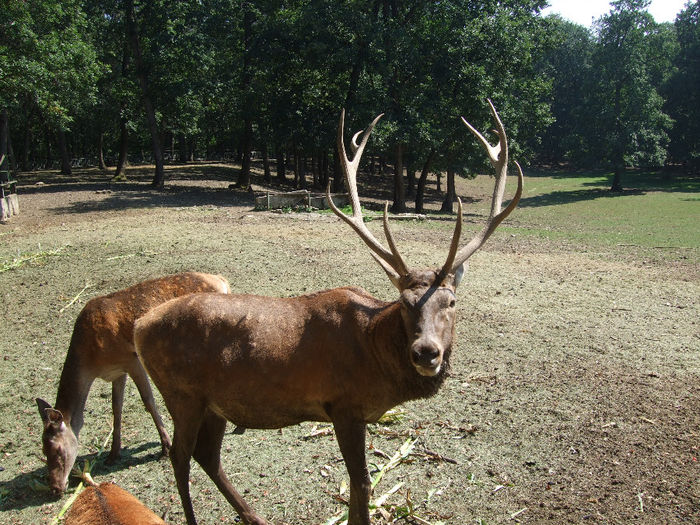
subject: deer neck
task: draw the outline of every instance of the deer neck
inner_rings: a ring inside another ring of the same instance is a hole
[[[56,401],[54,408],[62,413],[65,424],[71,428],[77,438],[83,423],[83,415],[90,387],[95,377],[86,374],[79,360],[69,351],[60,378]]]

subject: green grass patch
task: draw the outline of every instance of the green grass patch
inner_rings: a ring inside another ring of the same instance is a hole
[[[669,178],[659,173],[628,173],[623,181],[626,189],[621,193],[609,192],[611,174],[577,174],[550,172],[543,173],[531,172],[527,177],[524,191],[519,208],[513,217],[527,229],[527,233],[540,237],[555,239],[567,238],[591,245],[631,245],[643,247],[678,248],[697,249],[700,244],[699,228],[700,220],[700,180],[689,177],[679,177]]]

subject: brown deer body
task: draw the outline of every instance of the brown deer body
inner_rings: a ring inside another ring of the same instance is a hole
[[[112,462],[119,458],[121,447],[121,419],[124,391],[127,375],[134,380],[144,404],[154,421],[159,433],[163,454],[168,455],[170,440],[156,407],[147,375],[134,350],[133,333],[135,320],[152,308],[176,297],[198,292],[213,292],[228,293],[229,285],[223,277],[199,273],[183,273],[146,281],[108,295],[94,298],[87,302],[76,320],[70,344],[61,374],[55,407],[40,398],[36,399],[43,425],[43,451],[47,458],[50,489],[57,495],[64,491],[78,452],[78,436],[83,424],[83,413],[90,388],[97,377],[112,383],[113,437],[108,461]]]
[[[409,400],[433,395],[444,381],[454,338],[456,288],[463,273],[463,265],[517,203],[522,189],[522,172],[515,198],[502,213],[500,207],[505,185],[507,154],[504,130],[494,110],[501,144],[488,150],[498,174],[491,215],[485,229],[461,250],[457,250],[461,225],[461,210],[447,261],[441,270],[408,270],[394,245],[385,216],[385,231],[391,252],[383,248],[362,222],[355,178],[360,155],[379,116],[371,125],[359,146],[353,138],[354,161],[347,160],[342,136],[343,118],[339,127],[338,142],[353,209],[353,217],[344,216],[331,202],[333,209],[362,237],[401,294],[395,302],[380,301],[359,288],[338,288],[293,298],[273,298],[250,295],[201,294],[175,299],[152,310],[135,324],[135,345],[142,362],[159,389],[173,418],[174,434],[171,455],[176,480],[188,524],[196,523],[188,487],[191,457],[199,463],[247,525],[268,523],[250,508],[226,478],[221,466],[220,450],[227,420],[247,428],[278,428],[309,420],[332,422],[350,478],[349,525],[369,525],[370,482],[365,459],[365,424],[376,421],[387,409]]]
[[[112,482],[105,482],[98,485],[94,484],[86,488],[81,492],[72,505],[66,517],[64,525],[165,525],[166,522],[130,493]]]

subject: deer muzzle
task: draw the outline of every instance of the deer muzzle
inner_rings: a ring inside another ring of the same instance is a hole
[[[49,484],[49,488],[51,493],[53,497],[58,497],[62,496],[65,491],[67,487],[67,480],[59,479],[50,479]]]
[[[429,338],[427,339],[420,339],[414,342],[411,346],[411,350],[410,354],[412,363],[416,369],[418,373],[424,376],[433,376],[438,374],[442,368],[444,350],[438,342]]]

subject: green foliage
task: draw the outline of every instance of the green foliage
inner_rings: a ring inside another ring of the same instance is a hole
[[[184,2],[135,0],[135,17],[151,98],[166,147],[179,150],[179,156],[236,151],[252,132],[252,148],[272,152],[292,150],[305,156],[330,154],[334,149],[339,108],[347,108],[347,131],[361,129],[380,111],[386,114],[368,147],[368,155],[392,156],[397,144],[402,144],[406,163],[417,170],[434,149],[433,171],[451,169],[464,176],[489,168],[480,147],[470,137],[458,118],[462,115],[484,132],[492,127],[484,98],[492,98],[508,130],[511,155],[521,161],[565,162],[596,166],[659,166],[668,159],[696,167],[700,158],[698,4],[690,2],[674,25],[657,25],[646,11],[648,0],[617,0],[592,31],[556,17],[539,17],[545,0],[407,2],[370,0],[262,2],[222,0]],[[101,135],[108,155],[116,152],[122,123],[126,125],[131,150],[149,151],[150,141],[133,54],[126,37],[125,4],[106,0],[10,2],[0,12],[0,107],[8,108],[16,154],[50,157],[53,129],[66,129],[76,157],[95,153]]]
[[[689,2],[685,10],[678,15],[675,24],[675,29],[678,41],[678,50],[674,62],[676,69],[667,84],[667,111],[674,120],[674,125],[671,131],[670,155],[675,162],[684,163],[696,172],[700,172],[700,4],[696,2]]]
[[[95,101],[95,84],[101,69],[88,35],[86,18],[79,2],[75,0],[57,2],[49,0],[30,2],[11,0],[0,11],[0,27],[4,37],[0,41],[0,106],[16,111],[23,106],[27,110],[37,109],[45,120],[57,126],[68,128],[78,110]]]
[[[649,0],[619,0],[612,3],[613,10],[598,22],[597,40],[592,57],[594,82],[589,101],[594,117],[591,122],[600,132],[594,139],[593,154],[598,153],[609,165],[619,169],[625,166],[660,166],[665,161],[668,138],[666,132],[670,126],[670,119],[662,110],[663,101],[652,81],[651,46],[657,27],[650,15],[644,10],[649,4]]]
[[[552,16],[547,21],[550,26],[550,33],[554,42],[539,67],[541,74],[549,76],[552,80],[551,110],[554,121],[544,133],[540,155],[540,161],[553,163],[570,161],[578,165],[591,163],[590,149],[586,139],[586,123],[589,114],[585,102],[589,87],[588,82],[591,76],[591,59],[594,43],[593,36],[589,30],[574,23]]]

